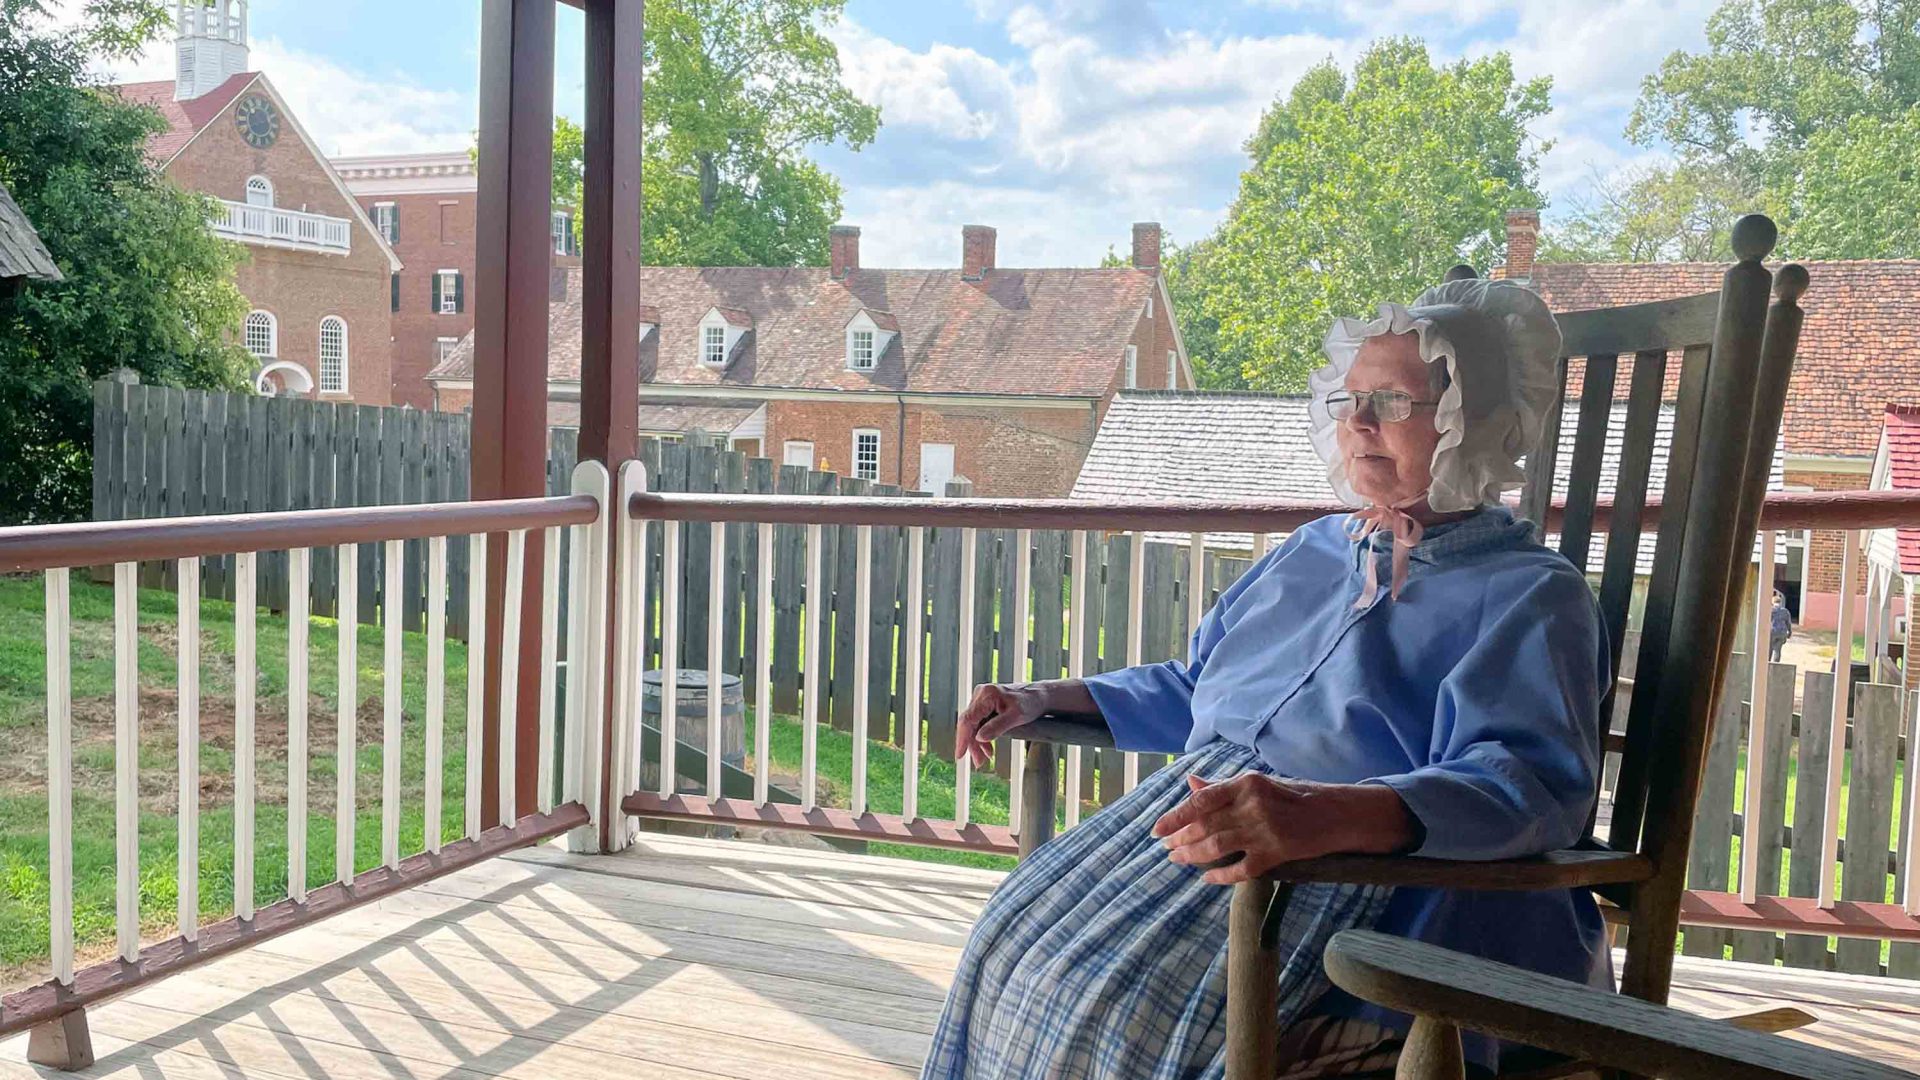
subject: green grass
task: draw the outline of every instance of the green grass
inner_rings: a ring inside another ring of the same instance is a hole
[[[14,969],[12,982],[44,963],[49,951],[43,588],[37,577],[0,579],[0,964]],[[103,955],[114,937],[115,901],[112,590],[73,575],[72,586],[74,908],[76,944],[83,957]],[[147,937],[171,933],[178,895],[176,600],[172,593],[141,590],[138,604],[141,713],[139,860],[141,921]],[[201,603],[202,705],[198,882],[201,920],[224,918],[233,910],[232,718],[234,607],[217,600]],[[287,620],[262,612],[258,617],[257,725],[254,902],[262,906],[287,896],[286,780]],[[310,631],[307,884],[315,887],[335,879],[337,623],[316,617]],[[379,866],[382,846],[380,711],[384,684],[380,628],[358,628],[358,707],[354,849],[356,870]],[[404,638],[401,853],[423,847],[425,636],[409,633]],[[448,642],[442,836],[451,840],[464,828],[465,648]]]

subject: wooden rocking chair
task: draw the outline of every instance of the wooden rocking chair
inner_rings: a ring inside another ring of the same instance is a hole
[[[1604,736],[1604,750],[1621,754],[1607,843],[1591,837],[1577,848],[1524,859],[1476,862],[1401,856],[1337,856],[1286,865],[1258,880],[1235,886],[1230,924],[1227,1076],[1233,1080],[1271,1080],[1277,1070],[1277,930],[1294,884],[1333,882],[1505,891],[1591,888],[1631,927],[1621,991],[1643,1002],[1664,1003],[1668,994],[1695,809],[1714,705],[1723,683],[1801,325],[1797,301],[1809,279],[1797,264],[1781,268],[1771,311],[1767,300],[1777,284],[1761,264],[1778,236],[1773,222],[1756,214],[1737,222],[1731,239],[1739,261],[1727,271],[1719,294],[1561,315],[1563,387],[1570,357],[1585,360],[1559,548],[1587,571],[1619,356],[1631,353],[1633,364],[1599,594],[1616,670],[1620,670],[1670,352],[1683,355],[1653,566],[1642,621],[1634,686],[1624,725]],[[1047,741],[1112,746],[1102,730],[1049,719],[1022,731],[1029,748],[1023,820],[1037,845],[1052,824],[1053,755]],[[1385,976],[1364,979],[1351,971],[1388,971],[1386,940],[1394,962],[1411,955],[1444,975],[1464,958],[1381,935],[1352,933],[1343,940],[1352,991],[1417,1014],[1420,994],[1384,992]],[[1544,524],[1551,501],[1562,417],[1556,408],[1528,465],[1521,515]],[[1458,1023],[1528,1042],[1501,1016],[1482,1022],[1435,1005],[1420,1029],[1420,1040],[1454,1048],[1449,1060],[1458,1063]],[[1528,1062],[1527,1076],[1567,1075],[1566,1063]],[[1583,1052],[1585,1046],[1540,1039],[1546,1049]],[[1410,1045],[1409,1063],[1436,1057]],[[1601,715],[1616,721],[1611,693]],[[1401,1075],[1455,1076],[1444,1070]]]

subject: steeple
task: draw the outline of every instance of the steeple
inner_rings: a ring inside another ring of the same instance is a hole
[[[248,69],[247,0],[176,0],[176,40],[177,74],[175,100],[182,101],[199,97],[215,89],[230,77]]]

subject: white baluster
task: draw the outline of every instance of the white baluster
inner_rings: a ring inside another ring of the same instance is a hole
[[[822,592],[821,552],[822,532],[819,523],[806,526],[806,569],[802,632],[804,644],[803,675],[803,700],[802,790],[801,799],[802,809],[810,812],[817,807],[817,749],[821,699],[824,691],[823,677],[820,670],[821,638],[830,625],[825,615],[826,604]]]
[[[563,532],[558,526],[544,530],[541,604],[540,705],[538,713],[539,729],[536,765],[536,810],[544,815],[553,809],[554,746],[556,735],[556,705],[560,587],[560,555]]]
[[[344,544],[339,547],[337,562],[337,606],[338,701],[336,712],[336,879],[349,885],[355,877],[355,828],[357,808],[358,610],[358,544]]]
[[[310,548],[295,548],[288,552],[288,747],[287,778],[288,896],[298,903],[306,899],[309,738],[310,644]],[[187,591],[184,572],[181,576],[182,612]]]
[[[907,530],[908,562],[906,621],[902,642],[904,673],[902,688],[904,742],[903,747],[903,817],[910,821],[918,818],[918,786],[921,752],[922,702],[925,684],[922,671],[924,654],[923,629],[925,610],[924,575],[924,526],[912,526]]]
[[[862,815],[867,812],[868,788],[870,704],[869,682],[870,672],[872,536],[872,526],[862,525],[856,528],[855,611],[852,635],[854,640],[854,674],[852,682],[853,707],[852,814]]]
[[[198,939],[199,803],[200,639],[200,560],[196,558],[178,559],[176,579],[177,681],[177,857],[176,862],[177,920],[180,937],[190,942]]]
[[[661,635],[662,649],[659,728],[660,732],[659,793],[662,798],[673,797],[677,786],[677,690],[681,628],[682,521],[669,521],[663,525],[663,590]]]
[[[382,856],[384,864],[391,869],[399,865],[400,777],[402,758],[402,696],[404,603],[402,599],[404,556],[404,541],[390,540],[384,544],[384,585],[381,597],[383,638]]]
[[[771,683],[774,610],[772,592],[774,528],[769,522],[757,525],[757,610],[756,631],[758,639],[754,653],[756,657],[755,736],[755,806],[765,806],[769,797],[770,733],[772,720]]]
[[[974,676],[973,661],[977,543],[976,529],[966,528],[961,531],[961,549],[958,647],[956,680],[958,708],[964,713],[972,697]],[[955,799],[954,820],[957,825],[964,826],[970,821],[970,800],[972,763],[970,752],[959,752],[955,760]]]
[[[437,854],[441,847],[441,819],[443,812],[444,776],[444,727],[446,688],[447,552],[447,537],[435,536],[428,539],[427,620],[425,770],[423,781],[423,841],[426,850]]]
[[[64,987],[72,984],[74,972],[71,757],[71,642],[70,571],[64,567],[46,571],[44,580],[45,606],[48,784],[50,941],[53,978]]]
[[[115,619],[116,821],[116,917],[120,958],[129,962],[139,959],[139,895],[137,769],[138,749],[137,563],[125,562],[115,565]]]
[[[518,818],[516,797],[519,672],[522,640],[521,627],[524,605],[525,552],[527,529],[509,531],[506,561],[506,578],[503,596],[503,627],[499,649],[501,664],[499,695],[498,764],[498,824],[510,827]]]

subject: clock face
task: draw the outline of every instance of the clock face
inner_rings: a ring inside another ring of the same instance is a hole
[[[264,149],[274,144],[280,134],[281,120],[271,102],[261,95],[249,95],[240,102],[234,113],[236,125],[243,138],[252,146],[258,149]]]

